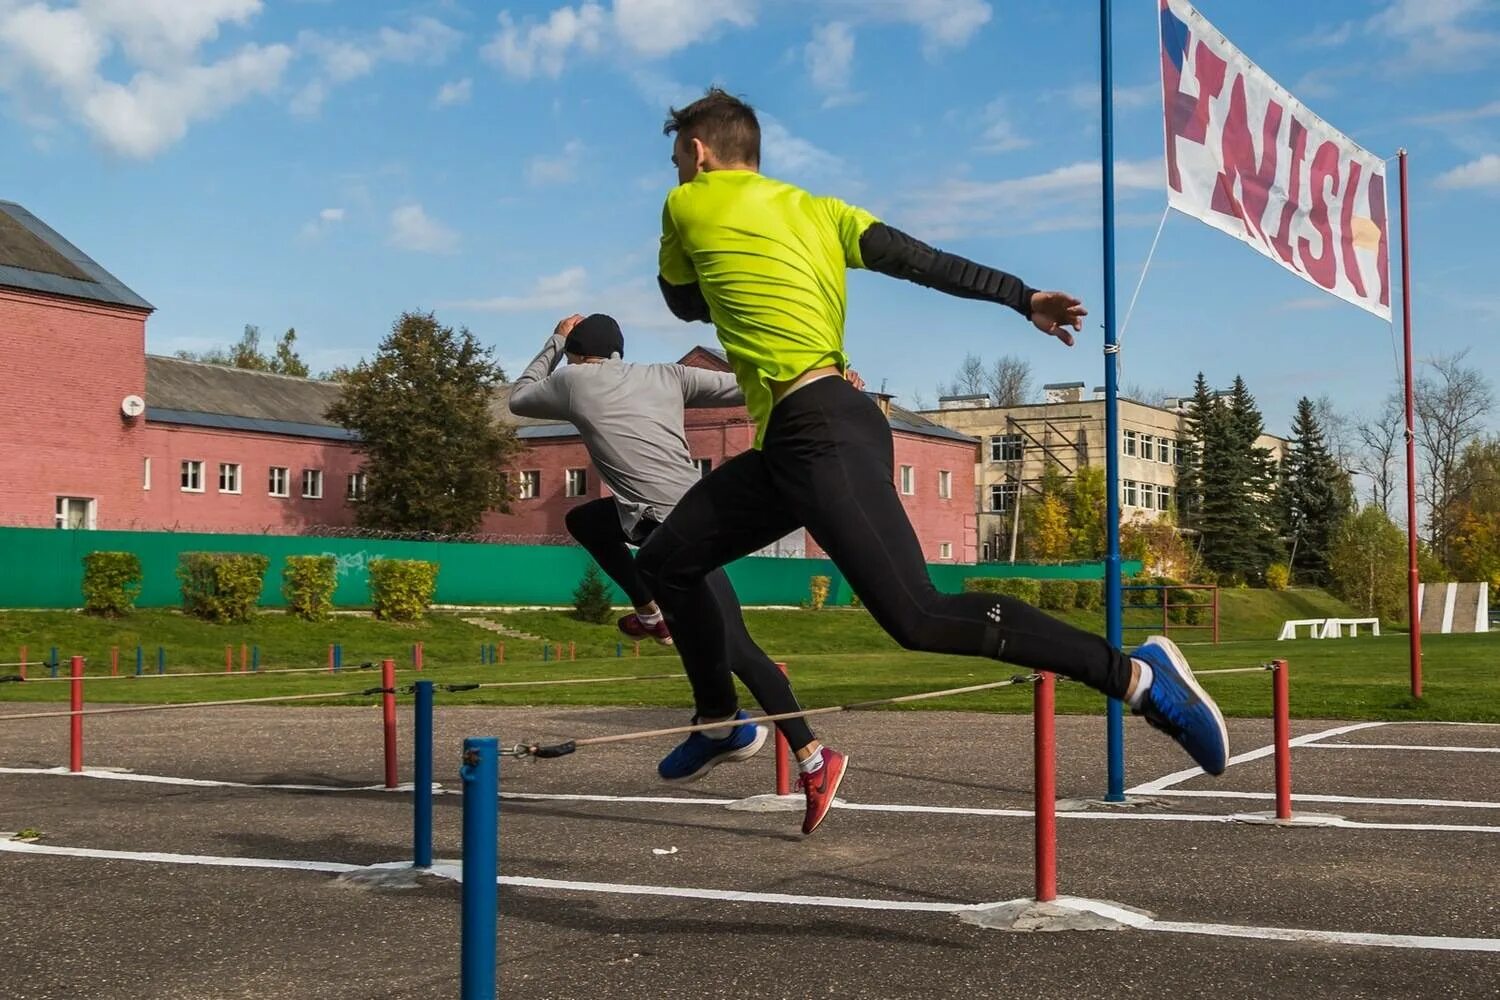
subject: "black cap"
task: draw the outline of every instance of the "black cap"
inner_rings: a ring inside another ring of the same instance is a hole
[[[565,346],[567,352],[589,357],[605,358],[622,357],[624,344],[622,331],[614,318],[605,314],[593,314],[578,323],[567,336]]]

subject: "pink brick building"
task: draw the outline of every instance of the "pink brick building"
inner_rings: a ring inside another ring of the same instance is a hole
[[[4,391],[0,399],[0,523],[11,525],[295,534],[351,525],[363,485],[358,441],[323,415],[338,395],[338,385],[144,354],[145,323],[153,307],[19,205],[0,201],[0,343],[5,344]],[[896,483],[930,562],[975,562],[977,550],[974,474],[977,442],[875,396],[891,421],[895,439]],[[496,417],[514,424],[526,448],[513,471],[513,512],[486,515],[483,532],[518,541],[566,541],[566,510],[605,492],[572,425],[514,417],[508,410],[504,389],[493,404]],[[696,459],[709,469],[752,445],[753,428],[743,408],[690,411],[687,432]],[[799,532],[772,547],[779,554],[821,556],[816,543]],[[696,347],[682,362],[723,370],[728,367],[717,351]]]

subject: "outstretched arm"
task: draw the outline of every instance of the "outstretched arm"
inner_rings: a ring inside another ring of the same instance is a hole
[[[575,314],[560,322],[541,350],[512,385],[508,401],[509,409],[517,415],[544,419],[568,419],[567,394],[560,381],[550,378],[551,374],[563,358],[567,335],[583,317]]]
[[[744,404],[744,397],[732,373],[716,372],[677,364],[674,368],[681,383],[685,406],[691,408],[704,408],[738,406]]]
[[[987,301],[1008,306],[1030,319],[1040,329],[1070,345],[1074,342],[1071,331],[1082,331],[1082,317],[1087,314],[1080,301],[1066,293],[1036,291],[1013,275],[934,248],[884,223],[876,222],[864,229],[859,238],[860,255],[865,268],[906,280],[958,297]]]

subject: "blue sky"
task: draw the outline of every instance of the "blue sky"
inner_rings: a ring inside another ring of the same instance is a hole
[[[625,323],[633,359],[672,360],[712,331],[676,323],[656,299],[654,276],[661,201],[673,178],[660,125],[665,108],[716,82],[750,98],[765,114],[765,171],[860,204],[917,236],[1020,274],[1032,285],[1072,289],[1101,315],[1096,5],[1082,0],[658,0],[367,2],[336,0],[0,0],[0,197],[25,204],[156,305],[147,344],[154,353],[225,345],[249,322],[272,334],[295,325],[303,354],[316,369],[349,363],[371,351],[400,310],[433,308],[445,322],[471,327],[516,374],[561,314],[609,310]],[[1418,353],[1471,349],[1473,362],[1500,371],[1496,225],[1500,220],[1500,82],[1483,68],[1500,58],[1500,2],[1489,0],[1204,1],[1199,9],[1254,59],[1326,119],[1381,156],[1410,148]],[[1185,393],[1200,368],[1219,386],[1243,373],[1275,430],[1284,432],[1298,395],[1327,393],[1346,411],[1373,410],[1396,374],[1392,329],[1193,220],[1171,216],[1125,337],[1124,382]],[[867,275],[852,277],[848,345],[862,373],[909,404],[949,376],[965,353],[1024,355],[1040,381],[1102,381],[1099,329],[1069,352],[1007,312]],[[1155,0],[1115,3],[1120,310],[1124,314],[1164,207]]]

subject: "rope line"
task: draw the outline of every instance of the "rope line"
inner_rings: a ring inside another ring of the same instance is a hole
[[[1148,272],[1151,265],[1167,220],[1171,210],[1169,205],[1164,210],[1137,283],[1119,329],[1117,339],[1122,345]]]
[[[310,668],[285,668],[245,671],[212,670],[197,672],[172,672],[160,674],[145,671],[141,674],[123,673],[116,675],[84,675],[83,679],[87,681],[141,681],[149,679],[164,680],[205,677],[250,677],[263,675],[323,673],[333,676],[346,671],[359,670],[374,670],[379,666],[372,661],[341,667],[339,671],[330,672],[326,666]],[[63,675],[56,677],[29,677],[24,679],[26,683],[62,683],[72,681],[70,676]],[[397,672],[409,672],[399,668]]]
[[[751,716],[747,721],[758,725],[870,708],[891,704],[906,703],[976,692],[1035,682],[1039,674],[1014,675],[1006,680],[943,690],[918,693],[780,714]],[[723,727],[725,723],[717,722],[570,740],[556,744],[544,746],[538,743],[518,744],[501,753],[506,756],[550,759],[568,755],[583,747],[694,733]]]
[[[169,710],[219,707],[254,704],[264,704],[322,699],[366,696],[377,693],[391,693],[393,689],[371,688],[357,691],[331,692],[212,701],[144,705],[98,709],[86,709],[75,712],[71,710],[0,715],[0,721],[7,721],[104,715]]]
[[[673,673],[646,675],[634,675],[594,678],[553,679],[501,682],[493,682],[455,683],[439,685],[445,692],[455,693],[481,689],[499,688],[572,685],[632,681],[680,679],[685,676],[680,672]],[[407,688],[408,694],[413,689]]]

